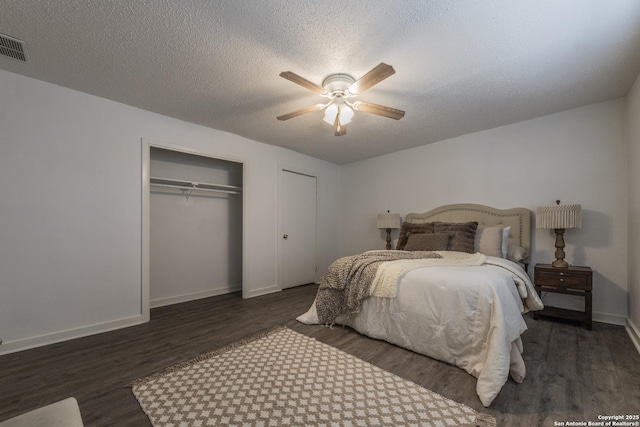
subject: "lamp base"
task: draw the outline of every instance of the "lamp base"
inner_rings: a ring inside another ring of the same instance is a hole
[[[387,228],[386,230],[387,234],[386,239],[386,249],[389,250],[391,249],[391,228]]]
[[[565,229],[554,229],[556,236],[555,245],[556,249],[555,254],[556,260],[551,263],[552,267],[557,268],[568,268],[569,264],[564,260],[565,256],[564,247],[565,247],[565,243],[563,235],[564,235]]]
[[[562,260],[556,260],[552,262],[551,266],[555,268],[568,268],[569,266],[569,265],[566,261]]]

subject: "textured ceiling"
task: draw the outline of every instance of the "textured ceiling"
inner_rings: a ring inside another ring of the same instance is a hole
[[[309,0],[180,0],[1,0],[0,5],[0,32],[27,42],[28,63],[0,56],[0,68],[158,113],[241,135],[251,139],[284,147],[339,164],[343,164],[626,95],[640,71],[640,0],[492,0],[463,1],[391,0]],[[281,71],[292,71],[318,84],[329,74],[343,72],[358,78],[382,61],[393,66],[397,73],[362,94],[359,99],[406,110],[406,117],[397,121],[358,111],[345,136],[336,137],[319,110],[281,123],[275,117],[322,101],[319,96],[278,76]]]

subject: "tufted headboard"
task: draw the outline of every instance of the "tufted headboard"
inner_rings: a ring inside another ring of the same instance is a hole
[[[451,204],[436,208],[425,213],[411,213],[406,215],[405,221],[412,223],[424,223],[437,221],[452,222],[464,222],[477,221],[480,227],[485,227],[497,225],[510,226],[509,243],[520,246],[526,249],[527,253],[531,253],[531,210],[524,208],[499,209],[477,204]]]

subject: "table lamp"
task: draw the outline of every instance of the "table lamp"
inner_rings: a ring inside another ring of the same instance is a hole
[[[386,239],[387,244],[386,247],[387,250],[391,249],[391,229],[399,229],[401,225],[401,219],[399,214],[391,214],[388,210],[386,214],[379,214],[377,218],[377,229],[386,229],[387,236]]]
[[[560,205],[560,200],[556,200],[556,205],[538,207],[536,217],[536,228],[549,229],[554,229],[556,235],[555,244],[556,249],[555,254],[556,259],[551,263],[552,267],[561,268],[566,268],[570,265],[564,260],[565,256],[564,248],[565,246],[564,235],[565,229],[581,227],[581,205],[577,204],[571,205]]]

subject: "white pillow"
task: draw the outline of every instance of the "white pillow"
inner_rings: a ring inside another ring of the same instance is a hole
[[[488,227],[480,227],[476,230],[475,243],[475,249],[476,251],[488,256],[503,257],[502,253],[503,241],[503,228],[499,225]]]
[[[510,226],[502,229],[502,246],[501,248],[502,258],[507,258],[508,248],[508,239],[511,227]]]
[[[528,256],[526,249],[516,245],[510,245],[512,244],[508,245],[508,250],[507,259],[508,259],[515,262],[519,262],[527,258]]]

